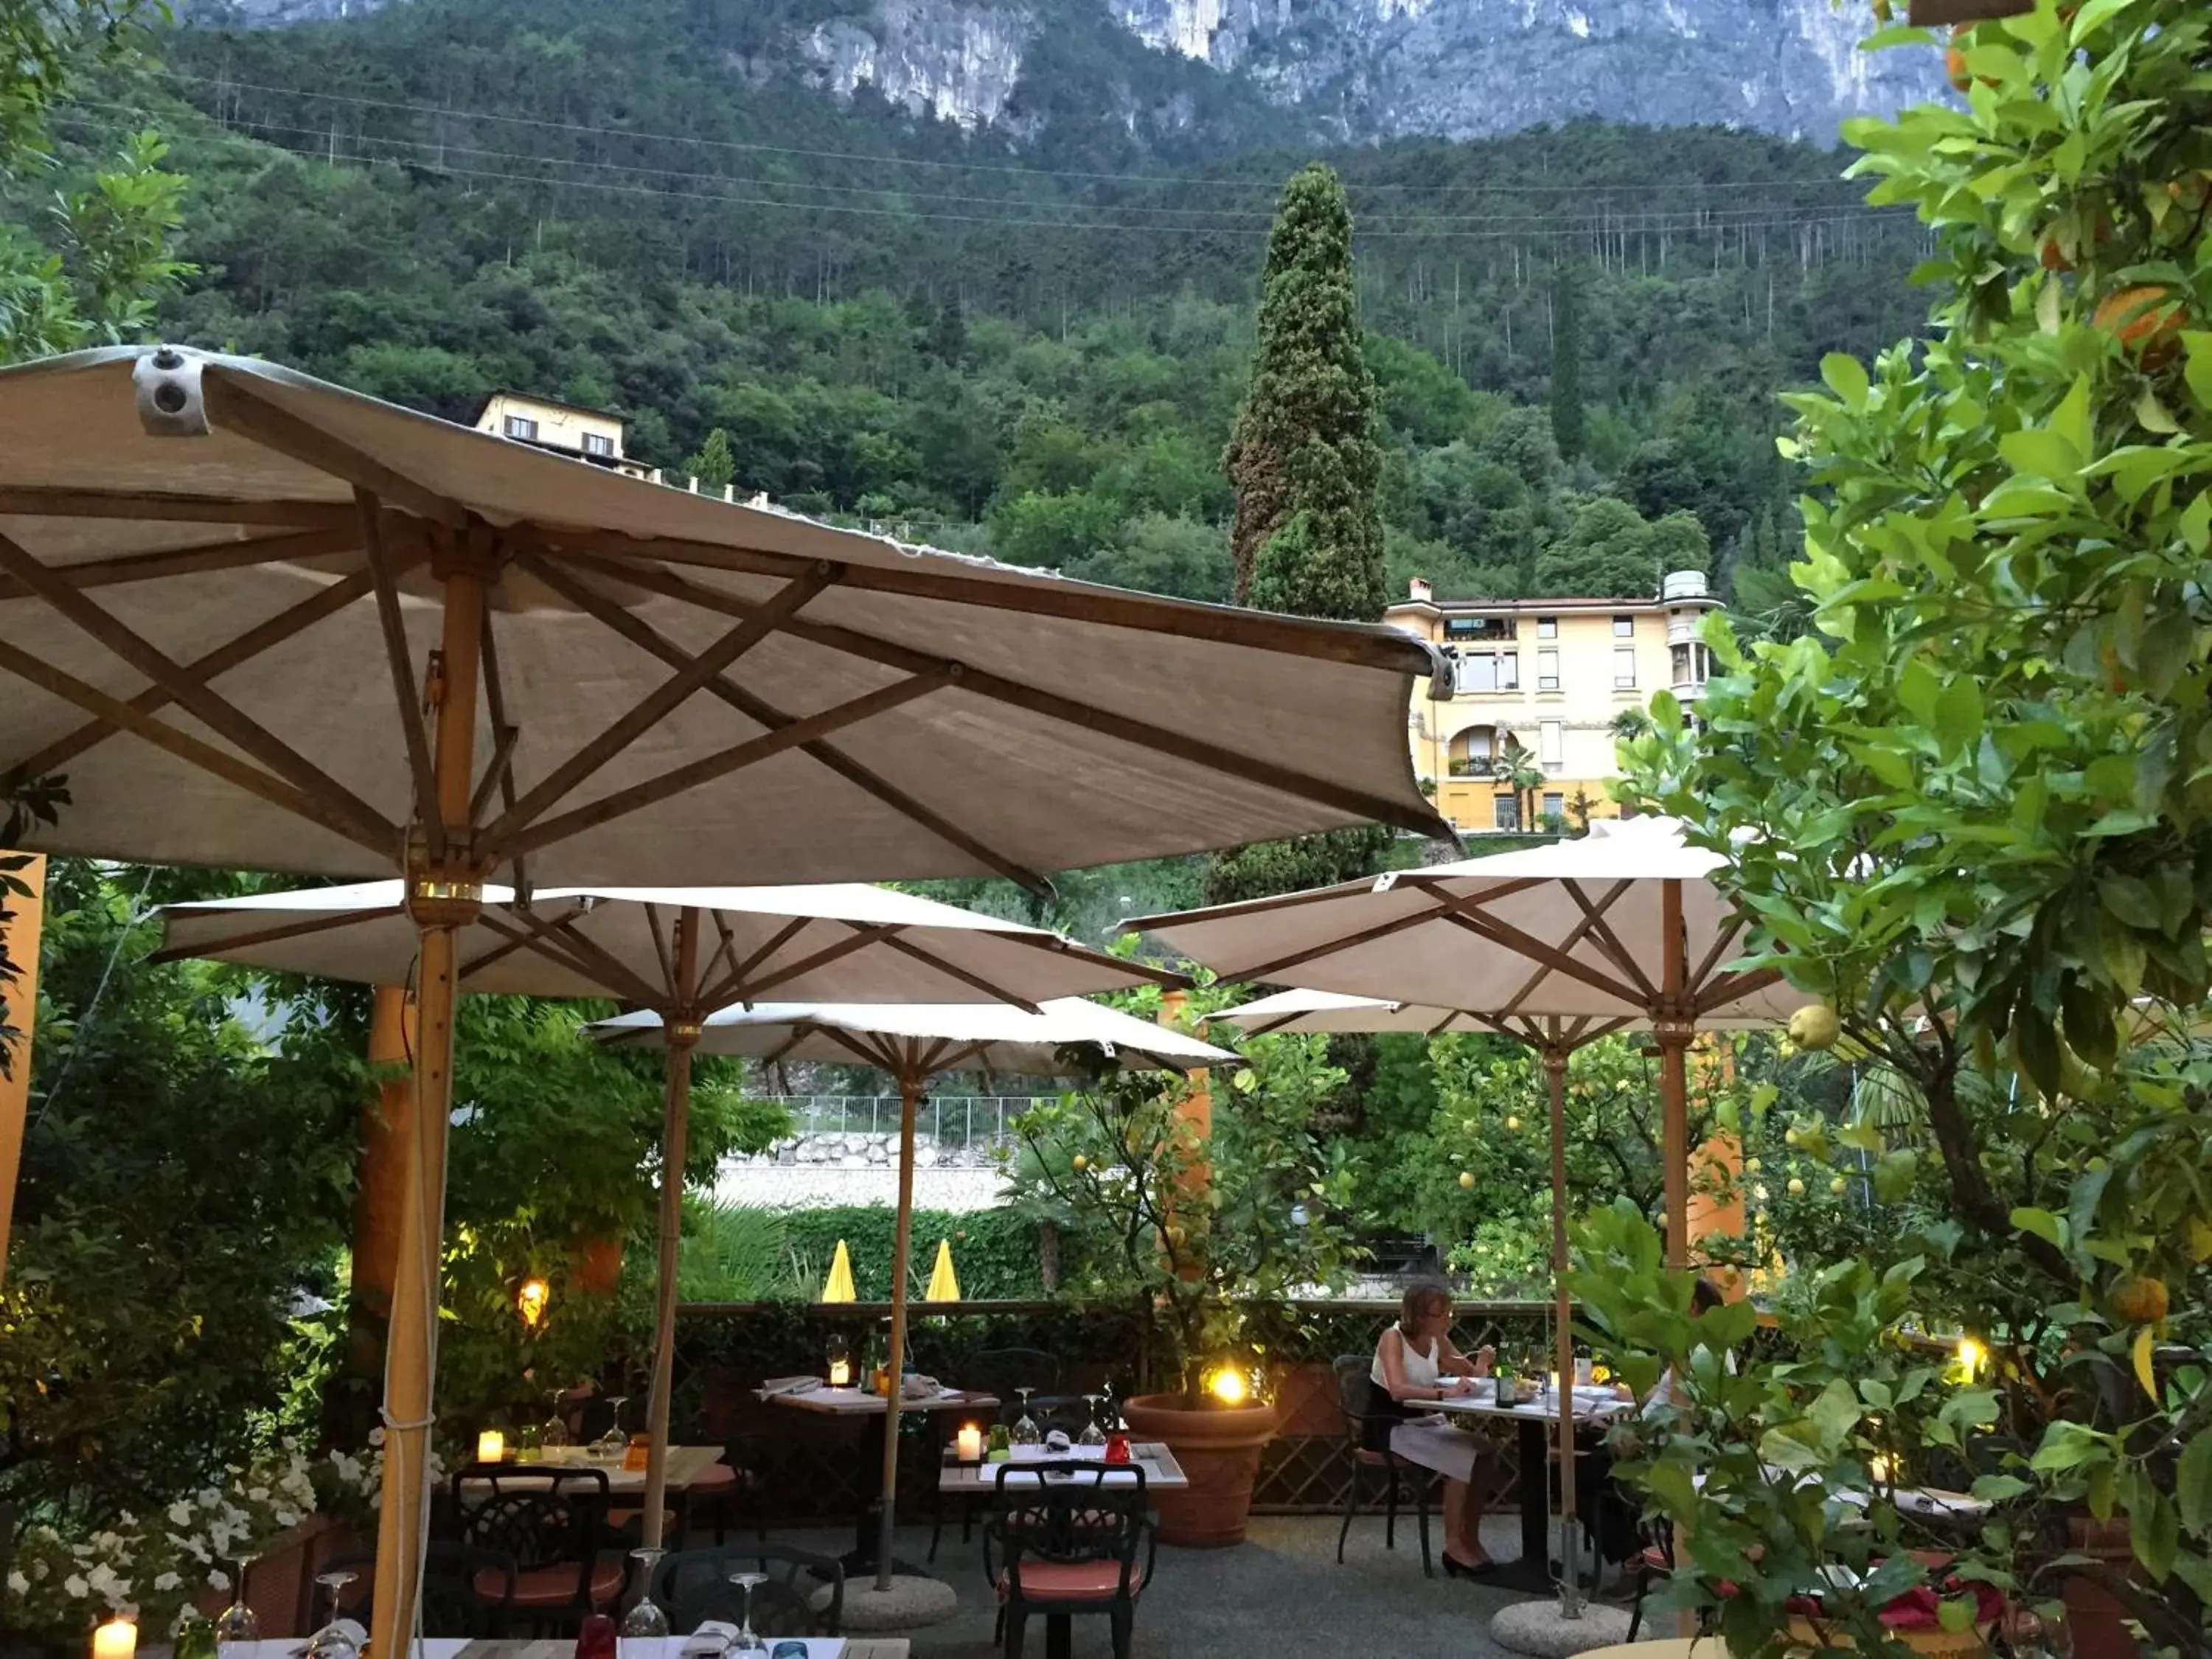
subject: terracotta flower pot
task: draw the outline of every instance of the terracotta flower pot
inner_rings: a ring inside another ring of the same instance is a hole
[[[1984,1629],[1974,1628],[1957,1632],[1923,1629],[1892,1630],[1890,1636],[1917,1653],[1959,1659],[1965,1656],[1983,1656],[1990,1652]],[[1820,1628],[1804,1618],[1792,1618],[1787,1632],[1790,1643],[1819,1651],[1851,1651],[1856,1646],[1850,1638],[1840,1635],[1824,1640]]]
[[[1159,1492],[1156,1499],[1161,1541],[1191,1547],[1220,1547],[1243,1541],[1261,1449],[1277,1431],[1278,1415],[1273,1404],[1257,1404],[1240,1407],[1188,1407],[1178,1394],[1133,1396],[1122,1403],[1122,1414],[1135,1437],[1165,1443],[1190,1480],[1188,1491]]]

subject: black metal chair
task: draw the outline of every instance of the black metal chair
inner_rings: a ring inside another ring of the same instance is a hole
[[[1333,1360],[1344,1422],[1348,1466],[1346,1498],[1336,1559],[1341,1565],[1350,1525],[1360,1512],[1364,1487],[1376,1475],[1384,1482],[1386,1548],[1395,1550],[1395,1532],[1402,1490],[1410,1493],[1415,1509],[1424,1575],[1433,1578],[1427,1508],[1428,1491],[1434,1476],[1427,1469],[1404,1462],[1389,1449],[1389,1431],[1406,1418],[1372,1383],[1370,1355],[1345,1354]]]
[[[424,1637],[503,1639],[510,1635],[519,1571],[511,1555],[449,1541],[434,1541],[428,1546],[419,1607]],[[374,1627],[374,1585],[375,1559],[372,1553],[336,1555],[322,1564],[318,1572],[353,1571],[356,1581],[340,1594],[339,1612],[368,1627]],[[314,1609],[319,1621],[322,1608]]]
[[[985,1571],[1000,1601],[1000,1632],[1006,1659],[1021,1659],[1027,1620],[1036,1615],[1059,1621],[1079,1614],[1104,1614],[1109,1619],[1114,1659],[1129,1659],[1135,1604],[1152,1577],[1157,1538],[1149,1518],[1143,1466],[1088,1465],[1048,1474],[1001,1464],[997,1475],[998,1509],[985,1529]]]
[[[515,1571],[507,1601],[514,1620],[540,1635],[572,1633],[589,1613],[611,1609],[625,1589],[626,1568],[621,1559],[605,1560],[610,1484],[604,1470],[560,1466],[471,1463],[453,1472],[449,1486],[459,1542],[509,1558]],[[484,1600],[496,1595],[497,1584],[487,1581],[479,1587]]]
[[[757,1540],[767,1542],[769,1444],[766,1435],[747,1434],[727,1440],[722,1458],[684,1494],[682,1504],[684,1537],[688,1540],[695,1530],[711,1524],[714,1546],[720,1547],[748,1516]]]
[[[657,1565],[648,1593],[670,1619],[675,1634],[692,1634],[703,1620],[717,1620],[736,1624],[749,1615],[752,1629],[764,1637],[838,1636],[841,1632],[845,1573],[836,1557],[781,1544],[759,1542],[681,1552],[665,1557]],[[730,1573],[753,1571],[768,1575],[768,1582],[752,1588],[749,1609],[744,1591],[729,1582]]]

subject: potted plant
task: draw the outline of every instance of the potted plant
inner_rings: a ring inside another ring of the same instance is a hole
[[[1230,1545],[1243,1540],[1261,1452],[1279,1425],[1269,1377],[1269,1355],[1295,1293],[1338,1280],[1352,1249],[1343,1222],[1351,1181],[1342,1157],[1313,1132],[1312,1118],[1346,1080],[1327,1060],[1325,1039],[1279,1036],[1247,1042],[1244,1064],[1224,1079],[1167,1079],[1151,1073],[1093,1071],[1084,1086],[1017,1121],[1022,1146],[1008,1172],[1017,1196],[1052,1195],[1074,1220],[1070,1247],[1103,1255],[1152,1297],[1175,1388],[1124,1399],[1123,1414],[1135,1435],[1167,1443],[1191,1480],[1188,1491],[1158,1495],[1162,1540],[1197,1547]],[[1155,990],[1127,999],[1138,1013],[1160,1010]],[[1228,1098],[1213,1112],[1208,1090],[1224,1081]]]

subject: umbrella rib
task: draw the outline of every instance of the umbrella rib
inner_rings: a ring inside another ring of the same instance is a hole
[[[467,527],[469,517],[464,507],[368,455],[353,445],[283,409],[249,384],[246,377],[210,362],[202,370],[202,393],[213,424],[348,484],[369,490],[419,516],[457,529]]]
[[[981,990],[999,1002],[1011,1005],[1035,1015],[1042,1012],[1035,1002],[997,985],[980,975],[962,969],[912,941],[893,935],[883,940],[890,949],[918,961],[976,990]]]
[[[486,778],[498,777],[497,789],[503,806],[511,808],[517,798],[513,761],[520,737],[520,726],[507,720],[491,607],[483,610],[480,635],[481,676],[485,707],[496,736],[492,765],[487,768]],[[519,898],[526,902],[529,889],[526,862],[519,857],[513,861],[514,884]],[[475,798],[483,795],[484,785],[481,781],[471,799],[471,825],[481,824],[483,807]]]
[[[495,737],[492,751],[471,796],[467,820],[472,824],[480,823],[493,798],[505,787],[507,794],[512,796],[511,769],[514,753],[520,737],[520,728],[494,720]]]
[[[658,904],[647,901],[642,906],[649,934],[672,1004],[680,994],[674,963],[660,921]]]
[[[939,1058],[953,1047],[955,1040],[948,1037],[940,1037],[933,1042],[927,1050],[921,1053],[915,1064],[915,1073],[918,1078],[927,1077],[939,1069]]]
[[[714,984],[714,974],[717,964],[726,959],[734,962],[735,934],[722,913],[718,910],[709,910],[705,913],[718,933],[717,945],[699,967],[696,983],[702,988]],[[702,989],[697,1000],[702,1008],[715,1006],[707,1001]]]
[[[1337,952],[1369,944],[1438,919],[1438,910],[1413,912],[1265,963],[1220,975],[1223,979],[1238,981],[1267,980],[1285,970]],[[1469,898],[1435,900],[1448,908],[1443,914],[1451,914],[1449,907],[1479,902]]]
[[[404,915],[404,907],[396,905],[366,910],[353,910],[272,925],[222,939],[191,945],[166,945],[150,954],[147,959],[151,963],[196,958],[219,959],[221,953],[334,930]]]
[[[1370,821],[1431,835],[1437,826],[1431,812],[1229,750],[1195,738],[1022,684],[970,665],[957,665],[850,628],[795,618],[782,631],[795,638],[887,667],[919,674],[942,674],[958,667],[961,690],[1168,756]],[[610,572],[619,580],[729,614],[745,615],[753,603],[643,565],[614,564]]]
[[[1579,881],[1570,879],[1562,884],[1574,903],[1593,924],[1594,936],[1617,967],[1630,976],[1643,993],[1647,1004],[1656,1000],[1657,993],[1648,977],[1605,918],[1606,913],[1631,884],[1626,880],[1617,882],[1603,899],[1593,906]]]
[[[1521,988],[1504,1006],[1504,1012],[1510,1013],[1517,1011],[1523,1003],[1549,975],[1552,970],[1548,966],[1540,964],[1524,982]],[[1597,918],[1585,907],[1583,921],[1577,923],[1560,943],[1561,951],[1570,951],[1590,932]],[[1625,879],[1617,883],[1604,902],[1607,906],[1626,890],[1630,884]],[[1561,884],[1572,889],[1572,881]]]
[[[396,582],[381,521],[382,506],[373,494],[357,488],[355,494],[363,550],[374,581],[377,611],[416,794],[416,815],[422,822],[431,860],[442,864],[447,852],[443,814],[436,810],[438,790],[428,734],[422,717],[420,692],[415,680]]]
[[[819,566],[794,579],[685,667],[675,673],[559,764],[489,827],[486,836],[494,846],[503,844],[557,804],[702,688],[706,683],[754,647],[832,582],[829,566]]]
[[[758,1001],[761,993],[874,945],[886,941],[898,930],[895,925],[878,925],[860,929],[853,935],[750,983],[716,988],[719,995],[740,996],[746,1001]]]
[[[734,960],[734,936],[718,910],[716,919],[724,933],[726,949],[733,958],[730,971],[720,979],[709,981],[711,989],[702,997],[703,1006],[720,1006],[732,1000],[753,971],[811,925],[817,918],[808,916],[794,917],[775,932],[765,944],[740,963]]]
[[[991,933],[993,939],[1060,956],[1075,955],[1103,965],[1109,963],[1117,969],[1170,989],[1188,988],[1192,982],[1188,975],[1134,960],[1114,957],[1044,931],[1026,931]]]
[[[1553,946],[1492,916],[1455,911],[1446,915],[1443,919],[1536,961],[1547,963],[1553,970],[1583,982],[1632,1004],[1638,1000],[1632,990],[1608,978],[1593,968],[1557,951]]]
[[[1722,930],[1691,977],[1690,983],[1693,989],[1703,988],[1710,975],[1741,933],[1742,918],[1739,915],[1731,919],[1728,927]]]
[[[353,551],[359,546],[357,532],[342,528],[316,530],[248,540],[232,539],[177,549],[85,562],[58,568],[56,574],[71,587],[82,589],[216,572],[290,560],[305,560]],[[29,592],[11,580],[0,580],[0,599],[21,597]]]
[[[557,922],[544,921],[525,910],[511,908],[497,914],[489,906],[479,914],[478,922],[494,932],[589,979],[611,995],[658,1010],[661,995],[640,976],[568,925],[573,917],[563,917]]]
[[[367,833],[348,816],[331,811],[326,803],[235,757],[157,720],[136,708],[4,641],[0,641],[0,668],[99,718],[108,726],[127,731],[192,766],[375,853],[380,860],[389,861],[398,846],[397,831],[377,836]]]
[[[155,492],[99,491],[23,486],[0,488],[0,515],[52,518],[132,519],[173,522],[214,523],[337,530],[349,527],[355,522],[353,508],[346,502],[234,499]]]
[[[842,583],[851,588],[1123,628],[1142,632],[1239,646],[1353,665],[1392,669],[1411,675],[1428,675],[1434,658],[1410,637],[1393,639],[1366,627],[1325,627],[1306,621],[1225,606],[1190,605],[1075,582],[994,581],[913,568],[852,562],[842,565]],[[671,538],[647,540],[605,531],[583,534],[547,530],[548,539],[606,558],[683,565],[750,574],[786,574],[802,562],[794,556]]]
[[[301,633],[317,622],[345,608],[368,591],[373,578],[365,569],[326,587],[314,597],[283,611],[241,635],[187,665],[187,671],[198,678],[213,679]],[[95,746],[115,731],[113,723],[97,718],[58,739],[13,769],[9,776],[38,777]],[[154,685],[131,698],[129,706],[149,715],[174,701],[164,689]]]
[[[1054,890],[1048,878],[996,850],[824,740],[816,739],[799,745],[805,755],[992,870],[1030,890],[1048,897]],[[519,553],[517,562],[561,594],[662,661],[680,669],[695,661],[693,655],[578,577],[535,553]],[[766,728],[778,731],[792,723],[793,717],[723,676],[715,676],[704,689]]]
[[[1699,1014],[1708,1013],[1729,1001],[1769,988],[1782,981],[1784,976],[1779,969],[1768,968],[1741,974],[1723,975],[1705,987],[1695,1003],[1695,1012]]]
[[[556,818],[540,821],[489,850],[494,861],[534,851],[650,806],[802,745],[808,739],[866,720],[959,680],[957,672],[915,675],[798,720],[778,732],[770,732],[623,789]]]
[[[380,841],[388,857],[399,847],[402,832],[369,805],[100,605],[58,579],[52,571],[10,539],[0,535],[0,569],[14,575],[58,613],[130,667],[166,690],[185,710],[293,785]]]

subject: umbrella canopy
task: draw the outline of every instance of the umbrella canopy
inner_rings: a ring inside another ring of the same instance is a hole
[[[994,1000],[1029,1008],[1042,999],[1183,981],[1182,976],[1089,948],[1053,933],[865,883],[776,887],[562,889],[539,892],[519,907],[510,888],[485,887],[481,914],[460,930],[459,988],[465,992],[609,999],[662,1009],[707,1009],[768,995],[890,1002]],[[417,947],[416,930],[404,911],[404,884],[396,879],[162,906],[163,957],[195,957],[320,977],[395,985],[410,979]],[[699,957],[690,986],[678,986],[671,944],[685,911],[697,916]]]
[[[1572,1048],[1618,1032],[1650,1030],[1649,1018],[1520,1015],[1503,1019],[1473,1012],[1294,988],[1210,1014],[1209,1022],[1233,1024],[1250,1037],[1274,1034],[1402,1034],[1433,1036],[1455,1032],[1505,1036],[1540,1049],[1559,1043]],[[1770,1018],[1735,1012],[1700,1018],[1699,1027],[1707,1030],[1762,1030],[1773,1024]]]
[[[750,1055],[770,1060],[793,1058],[878,1065],[896,1079],[902,1093],[901,1152],[892,1279],[892,1327],[889,1371],[895,1379],[903,1373],[916,1109],[928,1079],[949,1072],[1016,1073],[1057,1077],[1075,1069],[1070,1051],[1080,1048],[1115,1065],[1185,1072],[1218,1063],[1237,1063],[1237,1054],[1092,1002],[1063,998],[1047,1002],[1036,1012],[991,1005],[895,1006],[787,1004],[721,1009],[704,1022],[697,1046],[709,1052]],[[900,1394],[896,1385],[889,1393],[882,1477],[882,1516],[877,1550],[877,1587],[888,1589],[893,1570],[892,1538]],[[610,1042],[666,1041],[661,1021],[642,1012],[589,1027]]]
[[[402,873],[421,941],[416,1135],[402,1214],[386,1389],[386,1452],[374,1592],[380,1652],[414,1628],[425,1491],[459,929],[476,919],[485,881],[505,872],[517,886],[630,882],[641,870],[685,882],[744,883],[995,874],[1040,889],[1048,870],[1210,848],[1371,820],[1441,833],[1414,781],[1402,723],[1414,678],[1450,690],[1436,648],[1390,629],[1301,621],[1131,594],[928,551],[679,492],[391,406],[258,361],[161,346],[79,352],[0,371],[0,789],[64,775],[70,805],[28,839],[33,850],[356,878]]]

